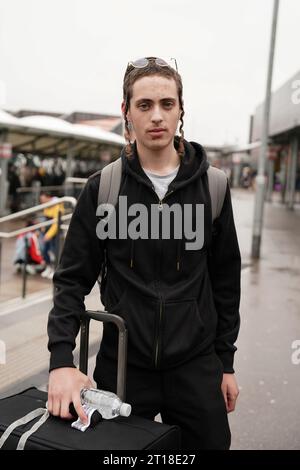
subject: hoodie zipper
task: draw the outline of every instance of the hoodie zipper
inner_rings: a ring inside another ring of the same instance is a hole
[[[161,330],[162,316],[163,302],[160,296],[159,311],[159,322],[157,335],[156,339],[155,356],[155,368],[159,367],[158,366],[159,349],[160,337]]]
[[[166,197],[173,193],[175,191],[173,190],[172,190],[166,194],[163,199],[160,199],[157,194],[158,193],[155,193],[157,197],[159,202],[158,205],[158,209],[161,210],[163,209],[163,202],[165,201]]]
[[[161,294],[159,290],[159,286],[157,284],[157,288],[160,300],[159,301],[159,319],[157,332],[155,340],[155,368],[158,368],[159,355],[160,351],[161,331],[163,315],[163,300]],[[165,201],[166,197],[170,195],[175,190],[172,190],[165,195],[163,199],[160,199],[155,191],[153,185],[152,188],[154,192],[158,199],[158,208],[160,212],[163,208],[163,202]],[[159,240],[161,245],[162,241],[160,240]]]

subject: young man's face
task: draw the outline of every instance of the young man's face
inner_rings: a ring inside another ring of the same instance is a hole
[[[128,121],[131,121],[137,143],[151,150],[161,150],[172,143],[176,132],[181,113],[176,83],[174,79],[169,79],[165,77],[156,75],[142,77],[133,84],[133,93],[130,102],[129,110],[127,114]],[[122,108],[124,112],[124,102]]]

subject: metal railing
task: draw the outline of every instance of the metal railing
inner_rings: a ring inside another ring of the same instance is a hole
[[[87,182],[88,178],[74,177],[67,177],[65,181],[66,183],[75,184],[85,184]]]
[[[40,194],[43,192],[50,192],[51,194],[55,194],[59,197],[63,197],[64,193],[68,196],[77,197],[79,193],[78,192],[78,188],[85,184],[88,178],[67,177],[62,185],[41,186],[40,181],[34,181],[32,186],[19,187],[16,191],[19,198],[22,194],[22,206],[26,208],[27,206],[31,207],[39,204]]]
[[[0,283],[1,281],[2,248],[2,241],[6,239],[17,237],[18,235],[27,233],[40,228],[50,226],[55,223],[57,223],[57,231],[56,262],[58,262],[60,251],[61,230],[67,229],[69,227],[61,222],[70,220],[73,213],[62,215],[60,210],[58,213],[58,217],[26,227],[8,232],[0,232]],[[67,203],[71,204],[72,208],[76,207],[77,200],[73,197],[65,196],[36,206],[0,218],[0,224],[14,220],[21,219],[30,214],[41,212],[44,209],[50,207]],[[22,297],[25,298],[26,294],[26,289],[27,273],[26,269],[27,261],[27,254],[26,237],[25,239],[25,259],[23,265]]]
[[[39,183],[41,182],[37,182],[32,186],[26,186],[17,188],[17,193],[37,193],[46,191],[47,192],[54,192],[58,191],[63,190],[67,187],[65,186],[70,186],[71,188],[75,185],[81,185],[86,183],[88,178],[67,177],[64,184],[60,185],[43,186]]]

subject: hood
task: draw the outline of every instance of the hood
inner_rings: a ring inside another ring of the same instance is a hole
[[[201,145],[197,143],[184,140],[184,145],[185,153],[181,160],[179,169],[175,179],[170,184],[169,188],[174,190],[185,186],[189,184],[194,180],[198,178],[207,171],[209,165],[205,151]],[[129,174],[138,181],[151,186],[150,180],[147,177],[141,166],[137,150],[136,141],[131,145],[133,153],[132,157],[129,159],[126,155],[124,147],[122,150],[121,155],[123,167],[126,174]],[[177,135],[174,139],[174,146],[177,150],[179,143],[179,138]]]

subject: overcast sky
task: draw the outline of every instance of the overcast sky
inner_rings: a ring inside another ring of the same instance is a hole
[[[4,107],[9,110],[24,108],[62,112],[84,111],[119,114],[120,109],[123,74],[128,60],[150,55],[166,57],[176,57],[184,85],[185,116],[185,135],[188,140],[196,140],[205,145],[241,142],[248,141],[249,116],[264,98],[273,0],[106,0],[0,0],[0,80],[6,89]],[[300,69],[300,0],[281,0],[274,71],[273,88],[277,88]]]

